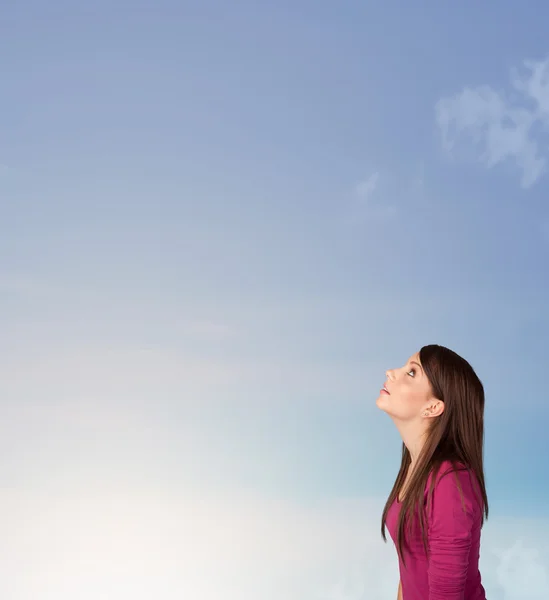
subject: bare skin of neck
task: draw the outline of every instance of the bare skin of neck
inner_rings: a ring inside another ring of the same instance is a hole
[[[400,422],[395,420],[395,424],[407,449],[409,450],[411,458],[411,467],[414,467],[424,445],[427,432],[427,425],[425,421]]]
[[[395,424],[407,449],[410,453],[411,459],[411,463],[408,469],[405,480],[398,496],[400,502],[405,496],[408,483],[412,474],[424,444],[427,431],[426,423],[421,421],[401,422],[395,420]]]

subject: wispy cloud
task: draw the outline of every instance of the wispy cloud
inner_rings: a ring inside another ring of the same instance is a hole
[[[372,198],[376,195],[380,178],[378,171],[372,173],[365,179],[356,184],[354,188],[355,201],[352,213],[349,218],[354,222],[362,222],[366,215],[381,219],[392,218],[396,213],[396,209],[393,205],[389,205],[376,201],[372,202]]]
[[[506,161],[514,162],[521,173],[521,186],[529,189],[546,171],[549,118],[549,56],[543,62],[525,61],[521,70],[512,70],[509,93],[499,91],[488,85],[465,87],[459,94],[439,100],[435,108],[437,123],[441,131],[444,147],[451,153],[456,153],[458,144],[463,143],[466,153],[489,168]]]
[[[357,195],[363,198],[370,198],[376,189],[379,177],[379,172],[375,172],[366,179],[358,183],[355,188]]]
[[[497,552],[499,564],[496,570],[496,574],[499,585],[506,593],[506,598],[526,598],[530,600],[546,598],[549,591],[549,572],[548,565],[544,564],[542,551],[526,543],[521,539],[516,539],[511,546]],[[516,577],[518,573],[522,573],[520,577]]]

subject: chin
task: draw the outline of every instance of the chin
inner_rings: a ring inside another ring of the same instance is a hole
[[[377,407],[385,412],[388,412],[389,405],[387,401],[388,397],[384,395],[379,395],[376,401],[376,403]]]
[[[385,413],[392,419],[398,419],[398,410],[395,415],[395,406],[390,402],[389,397],[384,395],[380,395],[376,400],[376,404],[379,409]]]

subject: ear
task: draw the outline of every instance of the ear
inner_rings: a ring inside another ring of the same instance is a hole
[[[424,418],[430,418],[437,417],[443,414],[445,406],[443,401],[436,399],[434,399],[431,403],[422,410],[421,415]]]

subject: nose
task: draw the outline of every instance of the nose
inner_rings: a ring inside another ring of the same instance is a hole
[[[391,370],[387,370],[386,373],[386,378],[390,380],[393,380],[393,371]]]

